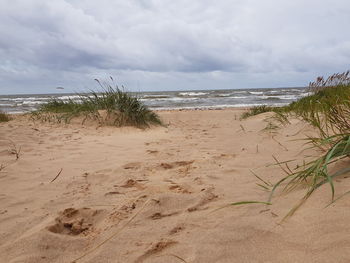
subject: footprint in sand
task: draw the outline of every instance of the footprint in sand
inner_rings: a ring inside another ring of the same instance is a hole
[[[213,193],[213,189],[208,189],[201,192],[196,195],[194,194],[192,195],[176,193],[168,193],[159,195],[157,198],[151,199],[153,200],[147,208],[140,215],[141,218],[154,220],[159,220],[170,217],[190,212],[198,211],[207,209],[206,205],[211,202],[215,200],[218,196]],[[176,228],[172,229],[170,233],[174,234],[180,231],[184,228],[183,225],[177,225]]]
[[[92,232],[98,222],[102,219],[105,210],[96,210],[88,208],[74,209],[76,208],[68,208],[61,212],[55,220],[55,224],[52,225],[47,228],[50,232],[58,234],[71,235],[86,235]]]
[[[157,150],[147,150],[147,153],[150,154],[156,154],[160,152]]]
[[[236,156],[236,154],[219,154],[221,155],[217,155],[212,158],[214,159],[224,159],[235,158]]]
[[[105,193],[105,196],[119,195],[123,195],[126,193],[122,193],[118,191],[112,191]]]
[[[136,170],[141,168],[141,163],[139,162],[130,162],[132,163],[128,163],[123,166],[124,169],[128,170],[128,169],[132,170]]]
[[[169,235],[174,235],[184,230],[185,228],[186,227],[182,224],[175,226],[174,228],[169,231]]]
[[[153,145],[159,145],[164,143],[168,143],[172,142],[171,140],[163,139],[162,140],[153,142],[146,142],[145,144],[146,146]]]
[[[150,219],[154,220],[158,220],[163,218],[165,217],[169,217],[175,215],[179,214],[178,213],[178,212],[169,213],[167,214],[163,214],[159,212],[158,212],[154,213],[154,214],[150,216]]]
[[[192,192],[185,187],[175,184],[176,185],[173,185],[169,186],[169,190],[170,190],[177,193],[191,194]]]
[[[213,188],[208,188],[210,189],[203,190],[203,191],[196,204],[192,206],[187,209],[188,212],[192,212],[202,210],[204,210],[208,208],[204,206],[218,198],[218,195],[215,195],[213,192]]]
[[[136,200],[130,202],[130,201],[122,205],[111,213],[110,213],[109,217],[108,217],[110,221],[114,222],[123,220],[128,218],[138,206],[144,204],[145,200],[147,197],[147,195],[142,195],[144,196],[141,196]]]
[[[137,188],[138,190],[142,190],[146,188],[143,184],[140,183],[136,180],[132,179],[128,179],[124,184],[119,187],[128,188]],[[143,179],[142,181],[144,181]]]
[[[162,240],[154,244],[138,258],[135,262],[136,263],[140,263],[147,259],[148,258],[154,255],[156,255],[163,251],[164,250],[178,243],[178,242],[171,240]]]
[[[184,166],[189,166],[194,163],[194,160],[190,160],[192,161],[180,161],[169,163],[161,163],[160,166],[161,168],[166,169],[171,169]]]

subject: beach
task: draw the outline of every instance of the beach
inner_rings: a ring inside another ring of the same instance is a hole
[[[141,129],[130,127],[101,127],[94,125],[42,123],[21,115],[15,116],[13,121],[0,124],[0,189],[0,262],[54,262],[197,262],[350,262],[350,213],[347,196],[326,207],[331,199],[331,189],[327,184],[319,189],[288,219],[281,221],[288,212],[304,195],[306,187],[301,186],[287,193],[276,193],[271,205],[253,204],[230,206],[231,203],[243,201],[267,201],[269,193],[256,184],[261,183],[254,173],[267,182],[275,183],[286,175],[276,163],[276,159],[281,162],[293,160],[292,166],[302,162],[308,155],[317,155],[316,149],[305,150],[305,136],[315,134],[314,129],[300,120],[292,119],[291,124],[267,129],[269,112],[243,120],[239,119],[244,110],[228,108],[219,110],[171,110],[158,112],[166,126]],[[350,187],[350,181],[339,177],[335,182],[338,194],[346,192]]]

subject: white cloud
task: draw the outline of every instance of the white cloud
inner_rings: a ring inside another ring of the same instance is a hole
[[[58,0],[54,1],[34,0],[0,0],[0,92],[21,92],[25,89],[29,92],[50,92],[46,88],[61,85],[69,87],[84,87],[91,76],[99,77],[107,74],[116,74],[123,83],[135,83],[137,78],[143,80],[144,89],[259,87],[294,85],[303,85],[319,74],[327,74],[348,69],[350,58],[350,37],[347,31],[350,24],[350,2],[343,0],[306,1],[302,0],[289,1],[285,0],[205,0],[179,1],[163,0],[96,1],[88,0]]]

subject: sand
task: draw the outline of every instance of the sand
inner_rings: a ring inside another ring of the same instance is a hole
[[[273,155],[281,161],[294,159],[300,163],[306,154],[317,154],[311,150],[302,152],[304,141],[297,140],[315,132],[300,120],[293,120],[291,124],[276,130],[265,131],[267,113],[240,122],[239,117],[242,110],[229,109],[224,110],[182,111],[165,111],[159,113],[167,126],[143,130],[129,127],[121,128],[73,125],[58,125],[36,122],[20,117],[8,123],[0,123],[0,163],[7,166],[0,171],[0,262],[51,262],[100,262],[312,262],[350,262],[350,219],[349,198],[345,197],[325,209],[331,198],[330,188],[326,185],[320,189],[290,218],[281,224],[282,219],[305,191],[305,186],[286,194],[276,195],[271,206],[256,204],[222,207],[233,202],[248,200],[265,201],[269,194],[256,185],[258,181],[251,170],[267,181],[276,182],[285,175],[275,163]],[[344,177],[335,181],[337,197],[350,189],[350,180]]]

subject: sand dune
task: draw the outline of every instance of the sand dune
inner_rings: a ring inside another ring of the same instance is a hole
[[[316,153],[309,151],[302,151],[304,142],[299,139],[313,133],[312,129],[302,122],[293,119],[292,124],[276,130],[265,131],[267,114],[256,116],[244,121],[239,120],[240,110],[228,109],[222,110],[188,111],[166,111],[159,113],[168,126],[142,130],[128,127],[124,128],[85,126],[74,124],[66,126],[33,122],[24,117],[19,117],[8,123],[0,124],[0,163],[7,166],[0,171],[0,262],[91,262],[319,262],[350,262],[350,218],[349,199],[345,197],[327,208],[331,195],[328,185],[323,187],[315,193],[295,215],[281,225],[281,219],[303,194],[305,189],[297,189],[286,195],[276,196],[271,206],[256,204],[218,209],[230,203],[245,200],[266,200],[269,195],[256,185],[257,181],[250,169],[266,180],[275,182],[283,176],[283,172],[274,162],[273,155],[282,161],[294,159],[301,161],[305,155]],[[343,178],[336,181],[336,189],[339,194],[350,189],[350,180]]]

